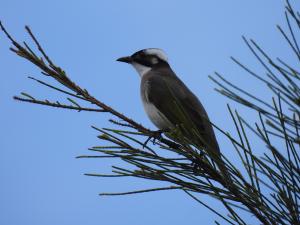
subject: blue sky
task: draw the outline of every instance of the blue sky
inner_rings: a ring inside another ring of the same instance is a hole
[[[73,1],[1,0],[0,18],[6,27],[17,40],[30,40],[24,30],[24,25],[29,25],[55,63],[64,68],[71,78],[95,96],[150,128],[154,128],[143,110],[139,95],[139,78],[135,71],[127,65],[115,61],[118,57],[130,54],[143,48],[156,47],[164,49],[173,68],[179,76],[199,98],[205,106],[212,121],[229,131],[234,131],[225,104],[229,102],[251,120],[255,120],[255,115],[226,99],[213,90],[215,86],[207,77],[217,70],[239,85],[269,99],[264,87],[248,76],[230,61],[229,56],[234,55],[258,71],[262,71],[242,41],[241,35],[254,38],[270,53],[275,56],[284,56],[288,61],[291,56],[276,29],[274,25],[284,23],[283,1],[262,0],[235,1],[231,0],[189,1],[160,0],[146,1],[137,0],[119,1]],[[56,100],[64,98],[25,78],[30,75],[42,79],[38,69],[7,51],[10,44],[1,32],[0,36],[1,78],[0,89],[1,114],[0,121],[1,125],[0,190],[0,224],[25,225],[71,225],[164,224],[212,224],[214,220],[219,218],[181,192],[175,191],[116,197],[98,197],[99,192],[128,191],[148,187],[165,186],[166,184],[133,179],[105,179],[83,176],[89,172],[110,172],[110,164],[122,165],[120,161],[75,159],[77,155],[87,154],[87,148],[100,143],[96,138],[97,133],[89,125],[108,126],[108,115],[92,113],[79,113],[16,102],[11,97],[23,91],[42,99]],[[219,142],[228,156],[233,151],[226,139],[217,133]],[[221,210],[221,206],[205,196],[199,196]],[[249,221],[255,222],[250,216]]]

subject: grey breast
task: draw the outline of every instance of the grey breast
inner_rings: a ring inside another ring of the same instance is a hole
[[[149,100],[149,96],[151,96],[151,98],[160,98],[162,91],[157,89],[153,86],[154,84],[153,80],[156,79],[162,79],[151,72],[149,72],[143,76],[141,82],[140,91],[143,104],[145,112],[146,112],[149,118],[156,127],[162,130],[167,129],[173,128],[173,125],[162,112],[158,109],[159,105],[155,105],[152,101]]]
[[[160,129],[172,128],[177,124],[182,123],[182,119],[175,110],[178,106],[179,103],[184,112],[189,118],[193,125],[201,136],[208,144],[202,144],[215,151],[219,151],[218,145],[212,126],[209,121],[208,116],[204,108],[198,99],[175,74],[170,68],[163,68],[155,70],[151,70],[141,78],[141,95],[146,113],[147,113],[151,121]]]

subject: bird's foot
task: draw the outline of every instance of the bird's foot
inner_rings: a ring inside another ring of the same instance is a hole
[[[152,139],[152,143],[155,144],[155,141],[160,139],[161,138],[161,134],[167,131],[165,130],[156,130],[158,131],[154,131],[151,135],[152,136],[149,136],[145,142],[144,141],[143,148],[145,148],[148,142]]]

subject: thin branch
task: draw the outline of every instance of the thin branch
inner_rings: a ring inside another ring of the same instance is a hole
[[[60,104],[60,103],[49,102],[48,100],[42,101],[43,100],[29,99],[23,98],[16,96],[14,96],[14,99],[19,101],[31,103],[48,106],[59,108],[69,109],[73,110],[82,111],[99,112],[108,112],[102,109],[97,109],[81,107],[69,105]]]
[[[156,188],[140,190],[127,192],[113,193],[101,193],[98,195],[103,196],[113,196],[128,195],[141,193],[150,192],[158,191],[167,190],[182,189],[182,187],[175,186],[172,186],[168,187]]]

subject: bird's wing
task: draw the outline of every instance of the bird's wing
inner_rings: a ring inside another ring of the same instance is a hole
[[[146,87],[147,97],[148,101],[155,105],[166,118],[173,124],[190,124],[191,127],[184,127],[188,129],[194,128],[201,136],[210,147],[218,151],[219,149],[215,136],[213,129],[209,121],[208,116],[204,108],[198,99],[185,85],[174,73],[170,76],[166,76],[163,74],[159,77],[162,79],[157,79],[157,74],[153,75],[149,74],[149,75],[146,81]]]

